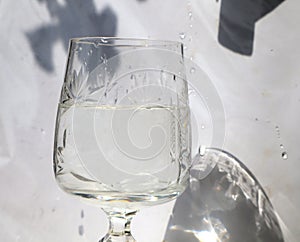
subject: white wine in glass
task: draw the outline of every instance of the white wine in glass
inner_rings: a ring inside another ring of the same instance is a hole
[[[71,39],[66,73],[58,109],[54,149],[54,169],[57,182],[62,189],[67,192],[99,205],[106,213],[110,221],[110,228],[108,233],[101,241],[134,241],[130,231],[130,223],[132,218],[139,209],[146,206],[151,206],[169,201],[177,197],[186,187],[189,175],[191,138],[190,127],[190,116],[188,103],[187,84],[184,73],[182,43],[168,41],[95,37]]]

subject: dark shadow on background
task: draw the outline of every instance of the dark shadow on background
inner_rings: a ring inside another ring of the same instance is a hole
[[[26,34],[33,52],[34,52],[37,63],[45,70],[49,72],[54,71],[53,49],[55,42],[56,42],[61,40],[66,51],[68,47],[68,43],[70,38],[85,36],[107,36],[111,37],[116,35],[117,27],[117,17],[114,11],[109,7],[104,8],[101,13],[97,13],[93,0],[66,0],[64,5],[59,4],[56,0],[39,0],[40,3],[45,3],[50,14],[53,20],[52,23],[47,24],[27,33]]]
[[[253,51],[253,46],[255,31],[255,26],[256,22],[272,11],[280,4],[285,0],[222,0],[221,3],[220,19],[218,37],[219,43],[225,47],[237,53],[245,55],[252,55]]]
[[[219,150],[213,149],[209,149],[203,157],[198,156],[192,168],[190,184],[186,190],[176,201],[168,226],[165,236],[165,242],[181,242],[186,241],[191,242],[208,241],[231,242],[283,242],[283,236],[276,215],[270,202],[259,184],[253,176],[242,163],[230,155]]]

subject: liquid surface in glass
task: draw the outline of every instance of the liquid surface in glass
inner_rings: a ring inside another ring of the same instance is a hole
[[[144,206],[162,203],[178,196],[186,186],[189,160],[188,131],[189,109],[176,106],[143,105],[139,106],[106,106],[85,104],[65,105],[60,103],[58,111],[58,123],[54,156],[56,179],[63,190],[75,195],[79,195],[89,200],[109,206],[114,202],[114,206],[125,208]]]

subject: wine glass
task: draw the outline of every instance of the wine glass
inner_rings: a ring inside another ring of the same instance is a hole
[[[181,194],[187,185],[189,176],[191,139],[190,124],[190,113],[188,103],[188,97],[183,55],[183,46],[180,42],[142,39],[134,39],[99,37],[88,37],[71,39],[69,49],[65,78],[58,107],[54,148],[54,170],[57,183],[66,192],[100,206],[107,215],[110,222],[109,232],[101,241],[135,241],[131,234],[130,227],[131,220],[138,210],[146,206],[151,206],[167,202]]]

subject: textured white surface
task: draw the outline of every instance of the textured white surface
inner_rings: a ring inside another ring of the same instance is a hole
[[[217,42],[217,33],[220,2],[208,0],[187,2],[177,0],[140,2],[131,0],[129,1],[110,1],[110,6],[118,18],[118,22],[116,35],[126,37],[145,37],[180,40],[179,33],[185,32],[186,53],[210,76],[222,100],[226,114],[226,138],[223,148],[240,158],[256,176],[266,190],[281,220],[287,241],[299,241],[300,237],[299,227],[300,213],[298,209],[300,202],[300,154],[297,149],[300,142],[300,113],[300,82],[299,78],[300,62],[300,52],[297,46],[300,40],[299,11],[300,3],[296,0],[285,1],[272,12],[256,23],[253,56],[247,57],[228,51]],[[50,14],[43,1],[17,1],[1,0],[0,5],[0,67],[0,190],[0,240],[6,242],[21,241],[28,242],[53,241],[57,242],[74,241],[95,241],[106,232],[107,224],[104,214],[96,208],[83,204],[59,190],[54,180],[52,168],[52,147],[57,103],[64,74],[66,55],[63,43],[59,38],[53,42],[52,50],[53,72],[48,72],[37,64],[26,34],[42,26],[61,25],[59,18]],[[172,203],[144,210],[133,220],[133,231],[138,241],[145,242],[161,241],[172,207]],[[109,1],[95,1],[96,12],[100,12]],[[84,228],[84,236],[79,236],[79,228],[82,224]],[[282,151],[288,152],[288,159],[284,160],[281,156]],[[190,9],[194,15],[191,21],[188,15]],[[81,209],[86,215],[81,219]],[[279,148],[282,143],[285,149]]]

